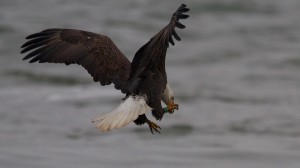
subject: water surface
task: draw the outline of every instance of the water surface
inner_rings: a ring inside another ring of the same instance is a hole
[[[192,0],[184,1],[191,9],[190,18],[183,22],[187,27],[184,31],[178,30],[182,40],[168,50],[166,63],[169,82],[175,94],[175,98],[180,106],[180,110],[171,115],[166,115],[161,122],[157,122],[162,128],[161,135],[151,135],[147,126],[138,127],[132,124],[128,127],[107,133],[98,132],[91,123],[91,119],[98,114],[108,112],[117,106],[123,96],[111,86],[102,87],[97,83],[93,83],[92,79],[84,69],[75,65],[68,66],[51,64],[29,64],[21,60],[20,47],[27,35],[47,28],[60,27],[82,29],[108,35],[131,61],[136,51],[168,22],[172,13],[182,2],[169,0],[161,1],[152,0],[106,1],[88,0],[90,1],[32,0],[27,2],[19,0],[1,0],[0,5],[0,127],[0,167],[10,168],[95,167],[142,167],[146,168],[165,167],[252,168],[298,168],[300,164],[300,77],[299,73],[300,67],[300,0],[255,0],[249,1],[227,0]]]

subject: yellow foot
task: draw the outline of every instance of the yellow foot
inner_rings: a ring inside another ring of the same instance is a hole
[[[160,130],[161,130],[160,126],[159,126],[153,122],[149,120],[148,119],[146,123],[148,124],[148,125],[152,134],[154,134],[153,130],[156,132],[160,133],[159,129]]]
[[[168,106],[168,111],[171,115],[173,113],[176,108],[177,111],[179,107],[177,103],[176,105],[172,100],[168,105],[167,108]]]

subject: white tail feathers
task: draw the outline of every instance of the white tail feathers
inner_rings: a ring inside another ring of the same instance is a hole
[[[146,104],[145,97],[143,96],[130,96],[116,108],[116,109],[109,113],[95,117],[92,121],[99,130],[104,131],[109,131],[112,129],[117,129],[125,126],[137,119],[139,115],[145,114],[147,111],[151,111],[151,108]]]

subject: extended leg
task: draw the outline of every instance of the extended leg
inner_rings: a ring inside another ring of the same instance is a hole
[[[171,102],[170,100],[167,106],[167,107],[164,108],[164,112],[166,113],[167,112],[171,114],[173,113],[175,109],[178,110],[178,106],[179,108],[178,104],[175,104],[173,99],[172,101],[171,99]]]
[[[161,130],[160,126],[159,126],[155,123],[147,119],[146,123],[147,123],[149,127],[152,134],[154,134],[153,131],[154,130],[159,133],[161,132],[158,130]]]
[[[160,133],[159,129],[160,130],[161,128],[156,124],[148,119],[147,118],[145,114],[141,115],[139,115],[139,117],[133,122],[137,125],[142,125],[146,123],[147,123],[149,127],[152,134],[154,133],[153,130],[156,132]]]

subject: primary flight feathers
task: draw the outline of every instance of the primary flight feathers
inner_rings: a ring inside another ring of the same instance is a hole
[[[130,70],[130,62],[115,45],[109,37],[98,34],[80,30],[66,29],[48,29],[38,33],[33,34],[27,37],[29,41],[22,45],[23,50],[20,52],[22,53],[30,51],[23,59],[31,59],[30,63],[36,62],[43,63],[47,62],[50,63],[65,63],[66,65],[73,64],[78,64],[83,66],[93,78],[95,82],[99,82],[103,85],[115,84],[116,89],[120,89],[125,92],[126,82],[129,76]]]

